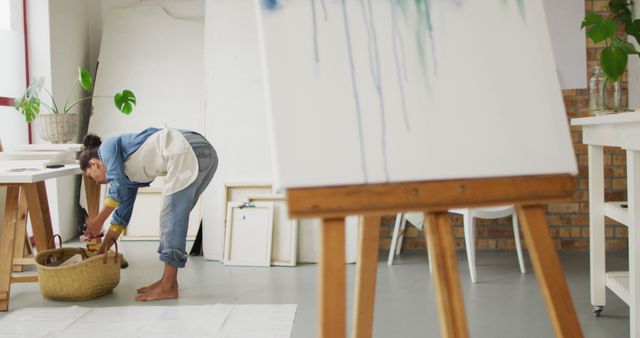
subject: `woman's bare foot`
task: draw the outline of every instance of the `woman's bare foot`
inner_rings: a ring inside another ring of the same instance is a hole
[[[138,294],[144,293],[156,287],[161,283],[162,279],[159,280],[147,286],[136,289]]]
[[[177,266],[175,267],[165,263],[165,265],[162,279],[147,287],[138,289],[139,295],[134,299],[137,301],[150,301],[166,299],[173,299],[178,298]]]
[[[146,291],[136,296],[135,301],[151,301],[167,299],[174,299],[178,298],[178,287],[177,283],[170,286],[160,283],[154,287],[146,290]]]

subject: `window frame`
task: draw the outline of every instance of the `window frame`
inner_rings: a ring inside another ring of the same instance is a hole
[[[22,0],[21,3],[23,19],[24,48],[25,62],[25,71],[26,77],[25,82],[28,87],[30,74],[29,76],[28,50],[28,34],[27,25],[26,0]],[[14,104],[14,98],[0,97],[0,106],[7,106],[12,107]],[[32,144],[32,129],[30,124],[28,124],[28,131],[29,143]]]

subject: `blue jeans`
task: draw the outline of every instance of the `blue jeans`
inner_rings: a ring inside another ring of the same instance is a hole
[[[161,233],[158,251],[161,261],[172,266],[180,268],[184,267],[188,256],[185,250],[186,246],[186,239],[190,213],[196,204],[199,197],[208,185],[214,175],[218,165],[218,160],[216,152],[212,145],[202,136],[194,132],[189,132],[183,134],[193,149],[197,158],[199,171],[196,180],[184,189],[164,197],[164,202],[162,211],[160,217],[160,227]]]

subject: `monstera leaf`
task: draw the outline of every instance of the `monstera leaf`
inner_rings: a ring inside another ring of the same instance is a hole
[[[115,94],[114,98],[114,102],[117,108],[124,114],[129,115],[133,110],[133,108],[136,104],[136,98],[133,92],[127,89],[126,89],[121,92]]]
[[[40,111],[40,100],[36,97],[32,97],[30,98],[21,100],[19,103],[16,100],[16,106],[19,111],[25,116],[27,123],[30,123],[36,118]]]
[[[91,74],[86,70],[80,67],[78,67],[78,80],[80,84],[85,91],[90,92],[93,88],[93,80]]]

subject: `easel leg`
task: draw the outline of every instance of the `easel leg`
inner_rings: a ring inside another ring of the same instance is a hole
[[[517,210],[527,246],[529,250],[532,262],[551,321],[555,336],[565,338],[578,338],[583,336],[558,256],[556,252],[546,218],[544,207],[540,205],[534,206],[518,206]]]
[[[21,192],[20,194],[16,224],[16,228],[14,238],[14,251],[13,258],[21,258],[25,257],[26,246],[27,244],[25,240],[26,236],[27,214],[27,203],[25,193]],[[13,272],[23,272],[23,266],[21,265],[13,265]]]
[[[9,303],[14,247],[14,242],[18,210],[19,186],[7,186],[5,210],[3,231],[0,240],[0,311],[7,311]]]
[[[360,224],[359,245],[359,250],[356,269],[357,269],[355,282],[356,288],[355,292],[354,325],[353,338],[372,338],[374,312],[377,270],[379,247],[380,228],[381,218],[373,216],[364,217],[364,221]]]
[[[52,238],[53,236],[48,201],[46,192],[45,181],[35,183],[25,184],[22,186],[26,194],[27,202],[29,206],[29,215],[31,219],[33,231],[36,241],[36,247],[39,252],[46,250],[52,245]]]
[[[323,219],[321,234],[321,250],[319,264],[319,286],[318,301],[319,307],[318,312],[319,318],[318,337],[325,338],[344,338],[346,331],[346,299],[345,256],[345,222],[344,218],[336,218],[332,219]]]
[[[425,224],[426,228],[425,235],[431,257],[431,264],[433,264],[433,273],[436,293],[436,297],[439,313],[439,320],[442,337],[453,338],[464,338],[468,337],[468,331],[463,299],[455,254],[455,246],[451,229],[448,213],[445,212],[425,213]]]

